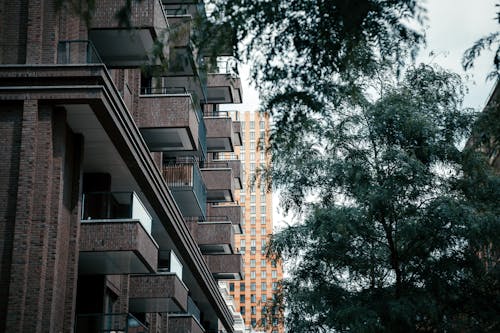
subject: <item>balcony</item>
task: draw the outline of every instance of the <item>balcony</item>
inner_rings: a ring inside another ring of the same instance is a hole
[[[173,195],[176,202],[184,216],[206,217],[206,208],[205,204],[207,199],[207,191],[199,168],[197,162],[193,159],[184,159],[182,160],[177,160],[174,162],[168,162],[163,165],[163,175],[166,182]]]
[[[234,229],[231,222],[229,221],[227,217],[219,217],[207,216],[207,221],[202,222],[192,221],[188,221],[187,225],[191,233],[203,254],[229,254],[233,253],[234,245]]]
[[[128,333],[146,333],[150,331],[144,324],[130,313],[107,313],[105,314],[77,314],[75,321],[75,333],[102,333],[106,332],[109,333],[113,332]]]
[[[217,254],[215,255],[206,255],[204,256],[209,268],[213,275],[215,279],[226,280],[241,280],[243,277],[243,262],[241,254]]]
[[[212,168],[231,168],[234,179],[234,188],[237,189],[242,189],[242,185],[243,173],[241,162],[241,161],[236,159],[234,160],[213,160],[205,164],[205,167]]]
[[[228,112],[220,111],[211,111],[207,112],[204,112],[204,118],[207,131],[207,152],[230,152],[234,151],[233,146],[234,146],[233,139],[234,137],[233,122]]]
[[[82,213],[80,241],[79,272],[86,274],[120,274],[147,273],[157,270],[158,246],[151,235],[151,227],[152,219],[145,207],[134,192],[95,192],[84,194],[82,202]]]
[[[211,163],[206,163],[201,170],[202,175],[207,191],[207,202],[213,203],[226,202],[233,202],[234,186],[233,171],[226,162],[226,164],[218,163],[219,164]]]
[[[187,311],[187,303],[188,291],[185,285],[175,273],[159,273],[161,274],[130,275],[129,298],[129,311],[137,313],[172,312],[183,311]]]
[[[241,122],[239,121],[233,121],[234,143],[235,146],[242,146],[243,141],[242,139]]]
[[[96,6],[90,26],[89,35],[89,39],[93,42],[102,58],[108,67],[136,67],[153,61],[152,51],[156,40],[163,43],[166,38],[167,29],[168,27],[167,18],[160,0],[151,0],[131,1],[130,24],[130,30],[115,18],[116,14],[123,6],[123,2],[111,0],[101,0],[96,2]],[[165,46],[161,56],[168,57],[168,48]]]
[[[204,333],[205,333],[205,329],[201,325],[198,320],[197,320],[190,314],[169,314],[168,323],[168,332]]]
[[[229,57],[220,57],[217,61],[215,66],[208,66],[207,85],[207,97],[208,103],[215,104],[233,104],[242,103],[242,93],[241,80],[237,74],[237,66],[235,61]]]
[[[139,104],[138,106],[140,117],[138,124],[142,135],[148,146],[151,151],[160,151],[167,152],[172,156],[180,156],[188,154],[192,156],[196,156],[201,157],[206,155],[206,130],[202,115],[200,106],[190,93],[181,88],[164,88],[143,88],[139,97]]]
[[[207,205],[207,216],[217,216],[224,217],[233,224],[236,233],[241,233],[241,223],[243,220],[243,207],[238,205]]]

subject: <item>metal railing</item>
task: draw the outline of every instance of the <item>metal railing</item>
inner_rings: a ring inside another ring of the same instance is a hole
[[[115,220],[132,219],[139,220],[144,229],[150,234],[151,230],[152,219],[151,216],[135,192],[88,192],[83,194],[81,217],[82,222],[91,222],[97,220]]]
[[[167,95],[188,94],[188,92],[185,87],[175,87],[165,86],[162,86],[158,87],[141,87],[141,94],[146,95]]]
[[[222,118],[231,118],[229,112],[227,111],[220,111],[216,110],[218,111],[206,111],[203,113],[204,117]]]
[[[217,57],[214,62],[207,62],[207,72],[211,74],[218,74],[237,75],[238,71],[238,66],[237,60],[233,57]]]
[[[75,321],[75,332],[78,333],[146,333],[150,331],[144,324],[130,313],[109,313],[105,314],[99,313],[95,314],[77,314]]]
[[[172,162],[168,162],[163,165],[163,176],[169,188],[174,191],[179,190],[192,190],[200,204],[200,206],[203,212],[203,217],[206,213],[206,208],[207,192],[197,161],[193,158],[183,158]]]
[[[99,64],[103,63],[103,62],[94,46],[92,42],[88,40],[69,40],[65,41],[59,41],[57,51],[57,64]]]
[[[229,216],[207,216],[205,222],[230,222],[230,220]]]

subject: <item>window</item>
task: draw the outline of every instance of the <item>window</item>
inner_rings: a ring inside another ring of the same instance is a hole
[[[252,303],[256,303],[256,295],[255,294],[251,294],[251,301]]]
[[[278,283],[276,282],[272,282],[272,290],[277,290],[278,286]]]
[[[250,234],[251,236],[255,236],[256,234],[256,228],[251,228],[250,232],[252,232]]]
[[[243,247],[246,245],[246,240],[245,239],[241,239],[240,242],[240,246]]]
[[[243,161],[245,160],[245,152],[244,151],[240,151],[240,160]]]
[[[253,142],[250,142],[250,150],[255,150],[256,148],[255,142],[251,141]]]
[[[252,152],[250,154],[250,161],[255,161],[255,154],[256,153]]]
[[[250,267],[254,268],[255,266],[256,268],[256,263],[255,259],[251,259],[250,262]]]
[[[266,282],[262,282],[261,285],[261,290],[263,291],[267,290],[267,287]]]
[[[250,130],[254,130],[255,128],[255,122],[254,121],[250,121]]]
[[[245,203],[245,198],[246,200],[245,195],[240,195],[240,201],[241,203]]]
[[[265,194],[261,194],[260,197],[260,199],[261,203],[265,203],[266,202],[266,198]]]
[[[262,272],[261,270],[261,278],[266,278],[267,273],[264,269]]]
[[[265,327],[267,323],[267,319],[264,317],[262,317],[261,322],[262,322],[262,326]]]
[[[251,271],[250,273],[250,277],[251,279],[255,279],[256,277],[256,272],[255,271]]]
[[[252,315],[256,315],[257,314],[256,307],[257,306],[251,306],[251,313]]]
[[[260,154],[260,161],[262,162],[266,160],[265,156],[265,152],[261,151]]]
[[[256,326],[256,319],[255,318],[251,318],[251,325],[254,329]]]
[[[278,271],[274,270],[272,272],[272,278],[277,278],[277,272]]]
[[[240,296],[240,303],[243,303],[244,305],[245,301],[245,295],[243,294],[241,295]]]
[[[261,218],[261,225],[265,225],[266,223],[266,217],[265,216],[261,216],[260,220]]]
[[[240,306],[240,313],[243,315],[245,315],[245,306]]]
[[[267,296],[266,294],[262,294],[261,297],[261,302],[266,303],[267,301]],[[263,312],[265,311],[265,307],[263,307]]]
[[[251,291],[256,291],[256,283],[252,282],[251,285]]]
[[[245,291],[245,283],[243,282],[241,283],[240,284],[240,291]]]
[[[235,288],[234,287],[234,283],[229,283],[229,290],[233,292],[234,292]]]
[[[266,212],[266,206],[264,205],[262,205],[260,209],[260,213],[262,214]]]
[[[267,244],[267,240],[265,239],[261,239],[261,247],[264,248],[265,248]]]
[[[261,267],[266,267],[266,260],[265,259],[261,259]]]
[[[250,172],[254,172],[256,167],[255,163],[251,162],[253,163],[250,163]],[[252,191],[252,192],[256,192],[254,191],[256,190]]]
[[[255,140],[255,133],[256,132],[252,131],[250,133],[250,140],[253,140],[251,141]]]
[[[265,130],[265,122],[264,121],[260,121],[259,124],[260,131],[261,130]]]
[[[245,254],[246,250],[246,248],[247,247],[244,246],[240,247],[240,252],[241,254]]]
[[[266,228],[261,228],[261,235],[265,236],[266,234],[267,236],[267,232]]]
[[[278,267],[277,266],[276,261],[274,260],[271,261],[271,266],[274,268]]]
[[[256,212],[256,208],[255,205],[251,205],[250,209],[250,213],[253,214],[257,213]]]
[[[253,239],[251,241],[251,246],[254,247],[256,246],[256,241],[257,240]]]
[[[250,221],[251,225],[255,225],[256,223],[256,217],[254,216],[253,215],[250,219]]]
[[[256,195],[253,194],[249,197],[251,197],[251,203],[255,203],[256,201]]]
[[[244,130],[245,128],[245,123],[246,125],[245,121],[241,121],[240,124],[241,122],[241,130]]]

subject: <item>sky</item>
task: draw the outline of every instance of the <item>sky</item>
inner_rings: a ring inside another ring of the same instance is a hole
[[[494,82],[485,80],[492,67],[493,52],[484,52],[476,61],[474,68],[466,73],[462,70],[461,62],[464,51],[470,47],[477,40],[483,36],[498,30],[499,26],[495,19],[496,8],[494,3],[500,3],[499,0],[427,0],[422,3],[427,10],[426,35],[427,45],[420,52],[416,62],[433,62],[445,68],[461,74],[464,78],[469,91],[464,100],[464,106],[472,107],[480,111],[484,106],[491,92]],[[243,103],[239,105],[231,105],[231,109],[246,111],[257,110],[259,106],[259,97],[254,87],[249,84],[249,65],[244,65],[239,67],[242,81]],[[274,197],[274,220],[276,226],[283,219],[277,208],[277,198]],[[432,50],[434,56],[428,57]]]

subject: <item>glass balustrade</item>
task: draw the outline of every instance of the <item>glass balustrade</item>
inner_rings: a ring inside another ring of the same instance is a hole
[[[151,230],[152,220],[151,216],[135,192],[88,192],[83,195],[82,210],[82,222],[90,222],[98,220],[102,221],[103,220],[126,220],[130,219],[139,221],[146,231],[151,235]]]

